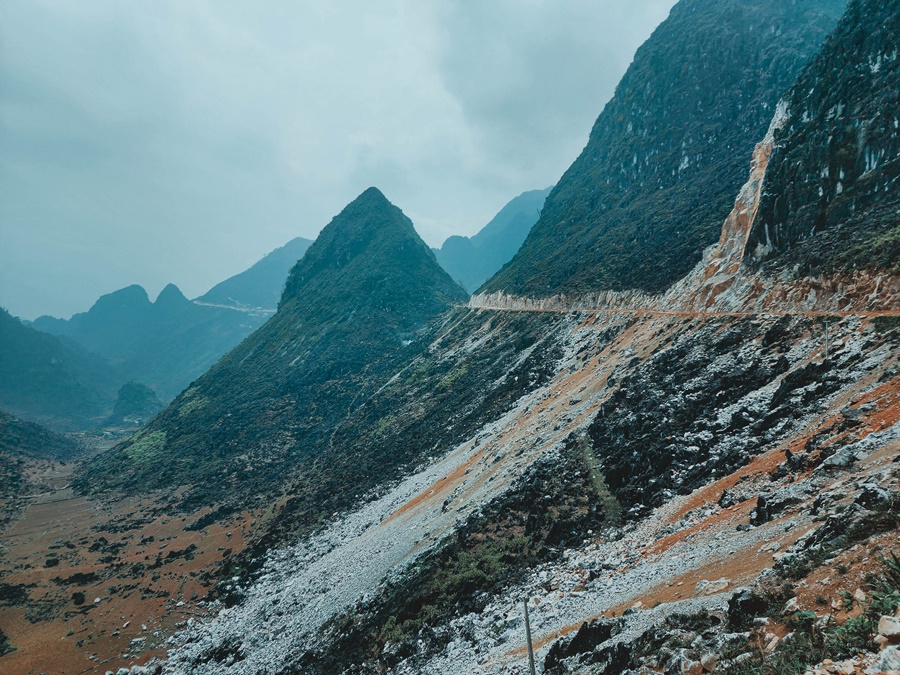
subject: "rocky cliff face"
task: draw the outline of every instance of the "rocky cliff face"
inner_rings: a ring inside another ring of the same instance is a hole
[[[810,56],[814,55],[844,8],[842,0],[762,1],[685,0],[677,4],[667,19],[640,49],[613,97],[598,119],[585,149],[550,194],[540,218],[517,256],[482,289],[532,296],[628,289],[660,292],[687,273],[700,259],[702,251],[717,240],[722,222],[746,176],[746,166],[755,145],[764,135],[778,103]]]
[[[748,255],[757,260],[768,260],[771,267],[793,268],[798,276],[826,275],[863,269],[897,272],[900,259],[900,209],[900,132],[897,113],[900,108],[900,59],[896,38],[900,31],[900,17],[895,4],[887,1],[854,0],[820,54],[810,62],[785,98],[786,121],[777,130],[758,215],[748,242]]]

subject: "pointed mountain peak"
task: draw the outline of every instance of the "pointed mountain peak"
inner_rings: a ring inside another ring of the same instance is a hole
[[[363,203],[381,203],[389,205],[391,204],[382,192],[377,187],[371,186],[364,191],[350,204]]]
[[[375,231],[398,228],[418,238],[411,222],[398,207],[389,201],[381,191],[374,187],[370,187],[351,202],[323,229],[322,234],[336,234],[343,230],[350,231],[358,229],[366,229]],[[321,233],[317,242],[322,238]]]
[[[293,268],[286,284],[281,304],[299,295],[314,291],[342,294],[347,288],[366,288],[361,280],[379,278],[383,280],[405,277],[403,283],[420,284],[424,288],[436,285],[455,300],[464,297],[464,293],[438,265],[433,253],[416,232],[411,221],[376,188],[369,188],[343,209],[321,232],[304,256]],[[373,289],[367,289],[363,296],[373,293]]]
[[[180,290],[175,284],[170,283],[160,292],[154,304],[157,307],[178,306],[189,302]]]

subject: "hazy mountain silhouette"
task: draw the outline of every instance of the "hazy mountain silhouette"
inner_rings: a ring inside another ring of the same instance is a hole
[[[515,255],[527,236],[531,228],[538,219],[545,200],[551,189],[534,190],[523,193],[506,204],[488,224],[472,237],[450,236],[440,248],[434,250],[438,261],[445,270],[470,293],[479,287]]]

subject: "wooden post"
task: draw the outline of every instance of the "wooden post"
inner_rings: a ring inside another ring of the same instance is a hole
[[[530,671],[531,675],[536,675],[534,657],[531,634],[529,614],[527,600],[527,598],[524,602],[525,623]]]

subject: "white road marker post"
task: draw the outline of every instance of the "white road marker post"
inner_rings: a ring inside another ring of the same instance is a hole
[[[525,626],[529,660],[530,671],[531,675],[536,675],[534,656],[531,633],[527,598],[524,603]]]

